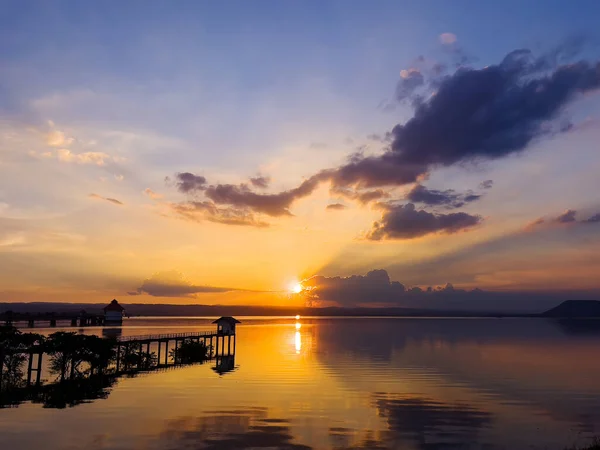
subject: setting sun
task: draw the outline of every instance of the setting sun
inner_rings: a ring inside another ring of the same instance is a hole
[[[296,294],[300,293],[304,289],[301,283],[299,282],[294,282],[290,284],[289,289],[290,292]]]

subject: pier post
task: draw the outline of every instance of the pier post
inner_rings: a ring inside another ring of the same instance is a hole
[[[56,319],[51,319],[50,322],[50,327],[56,327],[57,323]]]
[[[71,326],[76,327],[77,325],[77,320],[78,319],[74,318],[72,319],[71,320]]]
[[[27,386],[30,386],[31,384],[31,380],[33,364],[33,352],[31,352],[29,353],[28,362],[27,382]]]
[[[165,359],[164,357],[165,363],[165,367],[168,363],[168,353],[169,341],[168,338],[165,342]]]
[[[4,360],[4,354],[3,349],[4,348],[0,347],[0,392],[2,388],[2,379]]]
[[[116,367],[116,371],[118,374],[120,367],[121,347],[121,345],[119,344],[117,344],[117,352]]]
[[[161,363],[160,358],[161,354],[161,350],[162,344],[160,340],[158,340],[157,360],[157,364],[159,367]]]
[[[40,351],[38,354],[37,374],[36,375],[36,385],[39,386],[41,382],[42,363],[43,353],[43,349],[40,349]]]
[[[35,322],[34,319],[30,319],[28,322],[28,326],[29,328],[33,328],[35,326]]]
[[[142,348],[142,344],[140,341],[139,346],[138,363],[138,369],[139,371],[142,367],[142,357],[143,353]]]

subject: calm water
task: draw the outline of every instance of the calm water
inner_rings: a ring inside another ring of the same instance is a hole
[[[320,449],[377,448],[425,449],[430,448],[563,448],[600,433],[600,334],[591,327],[582,327],[551,321],[524,319],[268,319],[240,318],[234,370],[221,376],[213,370],[214,362],[118,379],[106,398],[64,409],[52,409],[29,403],[0,410],[0,449],[28,449],[247,449],[251,448]],[[123,335],[181,332],[213,328],[206,319],[130,319],[122,330]],[[101,328],[88,328],[86,332],[103,333]]]

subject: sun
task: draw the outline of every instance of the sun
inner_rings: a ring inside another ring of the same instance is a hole
[[[289,291],[294,294],[297,294],[303,291],[304,288],[300,282],[294,282],[289,285]]]

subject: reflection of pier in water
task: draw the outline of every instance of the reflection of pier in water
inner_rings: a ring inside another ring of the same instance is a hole
[[[114,341],[115,357],[103,375],[97,375],[74,378],[52,383],[43,383],[42,376],[48,348],[43,344],[13,351],[0,347],[0,394],[5,387],[2,381],[4,357],[8,355],[21,354],[26,356],[25,361],[27,372],[23,387],[12,389],[9,396],[4,399],[0,398],[0,406],[7,404],[16,404],[26,400],[36,401],[62,389],[71,396],[77,397],[78,388],[84,397],[91,386],[93,391],[102,390],[113,385],[117,378],[125,375],[169,369],[194,364],[182,362],[178,356],[181,346],[187,343],[203,344],[207,350],[206,359],[198,362],[202,363],[208,360],[215,360],[214,371],[221,375],[235,370],[235,356],[236,340],[235,325],[240,322],[230,317],[223,317],[213,322],[218,326],[216,331],[205,331],[185,333],[119,337]],[[20,399],[14,403],[10,399]]]

